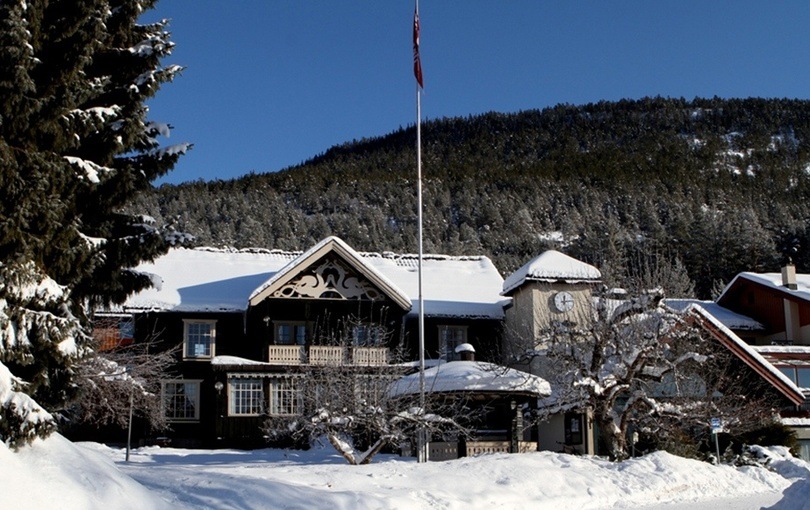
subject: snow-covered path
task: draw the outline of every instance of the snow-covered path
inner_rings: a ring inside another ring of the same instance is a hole
[[[776,506],[783,498],[782,492],[768,492],[759,494],[714,498],[707,498],[694,501],[679,501],[639,506],[625,506],[619,505],[614,508],[623,510],[745,510],[779,508],[786,510],[793,510],[802,509],[802,506]]]

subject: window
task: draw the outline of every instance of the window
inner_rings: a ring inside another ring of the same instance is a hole
[[[776,368],[785,375],[800,388],[810,388],[810,367],[800,366],[782,366]]]
[[[384,328],[378,325],[366,324],[352,326],[352,345],[360,347],[372,347],[382,345],[385,337]]]
[[[97,343],[97,349],[100,351],[109,351],[121,347],[131,345],[134,341],[134,322],[132,316],[125,316],[101,316],[96,318],[94,322],[93,336]]]
[[[564,416],[565,423],[564,424],[564,440],[566,445],[583,444],[582,423],[582,415],[575,413],[566,413]]]
[[[184,323],[184,357],[189,358],[210,358],[214,355],[215,345],[215,321],[196,321],[186,320]]]
[[[355,399],[357,403],[362,405],[379,406],[383,405],[386,400],[387,392],[390,385],[397,378],[383,375],[370,375],[360,374],[355,377],[354,391],[355,389]]]
[[[194,381],[183,380],[179,381],[164,381],[162,385],[163,387],[163,396],[164,414],[169,421],[195,421],[199,420],[199,393],[200,381]]]
[[[260,415],[263,411],[264,393],[262,379],[229,379],[229,416],[253,416]]]
[[[799,448],[798,456],[803,460],[810,461],[810,440],[804,439],[798,439],[797,444]]]
[[[444,325],[439,326],[440,342],[440,347],[442,356],[447,361],[459,360],[459,355],[455,352],[455,348],[460,345],[467,342],[467,326],[455,326]]]
[[[270,397],[269,414],[274,415],[293,415],[300,414],[301,402],[301,397],[299,388],[296,379],[292,377],[285,377],[283,378],[275,378],[270,380]]]
[[[276,323],[276,344],[281,345],[306,345],[307,333],[306,328],[306,324],[302,322],[285,322],[285,323]]]

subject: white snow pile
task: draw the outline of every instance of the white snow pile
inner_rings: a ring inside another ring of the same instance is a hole
[[[16,414],[24,424],[30,425],[29,434],[34,435],[34,429],[38,426],[49,422],[53,420],[53,416],[43,408],[27,394],[18,390],[25,386],[25,382],[13,375],[7,367],[0,361],[0,407],[16,409]]]
[[[45,440],[36,439],[30,447],[22,447],[15,453],[0,442],[0,478],[2,482],[0,493],[0,509],[22,509],[57,508],[65,510],[76,509],[168,509],[173,507],[156,494],[121,472],[111,460],[90,450],[76,446],[60,435],[55,433]]]
[[[127,508],[187,508],[392,509],[475,509],[508,508],[574,509],[639,508],[744,509],[766,507],[791,509],[807,507],[810,496],[809,464],[791,457],[782,449],[761,449],[771,468],[716,466],[659,452],[617,464],[595,458],[545,452],[512,455],[498,454],[422,464],[392,455],[378,455],[379,461],[366,466],[350,466],[330,448],[314,448],[308,451],[266,449],[249,451],[233,450],[200,450],[148,447],[134,450],[129,463],[124,462],[124,450],[93,443],[72,444],[57,434],[14,453],[0,445],[0,477],[3,481],[0,508],[58,508],[62,509]]]

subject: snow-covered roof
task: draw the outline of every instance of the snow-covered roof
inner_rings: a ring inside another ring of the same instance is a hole
[[[484,256],[462,256],[424,255],[422,265],[424,307],[426,316],[437,317],[492,318],[501,320],[504,316],[504,307],[510,300],[500,295],[503,279],[497,269],[489,258]],[[410,315],[418,315],[418,255],[400,255],[389,253],[364,253],[363,258],[368,264],[375,268],[411,297],[413,304]]]
[[[745,279],[784,293],[788,293],[792,296],[806,301],[810,301],[810,274],[796,274],[797,290],[791,290],[784,286],[781,273],[764,273],[742,272],[737,275],[723,290],[717,301],[720,302],[728,291],[741,279]]]
[[[551,394],[551,389],[549,384],[546,380],[534,375],[490,363],[471,361],[454,361],[438,365],[424,371],[426,393],[468,392],[489,393],[517,393],[529,395],[540,398]],[[395,396],[416,394],[420,391],[419,372],[401,378],[393,383],[389,389],[389,394]]]
[[[266,363],[259,361],[244,358],[235,356],[223,355],[218,355],[211,359],[211,364],[215,366],[247,366],[266,365]]]
[[[130,297],[122,307],[127,310],[151,310],[213,312],[218,311],[244,311],[248,305],[248,298],[264,286],[279,272],[304,253],[254,249],[244,250],[201,248],[194,249],[176,248],[151,263],[140,264],[135,270],[159,276],[160,287],[145,290]],[[423,291],[426,315],[434,317],[457,317],[502,319],[509,299],[500,295],[503,279],[489,258],[482,256],[466,256],[424,255],[423,260]],[[380,253],[362,253],[356,253],[364,264],[377,273],[381,279],[400,290],[412,303],[410,314],[418,314],[418,299],[417,256],[408,254]]]
[[[252,291],[296,257],[295,253],[272,250],[235,250],[204,248],[189,249],[176,248],[152,262],[139,265],[137,271],[156,275],[158,285],[129,297],[122,307],[127,310],[164,310],[189,312],[242,311],[246,309],[247,300]]]
[[[601,278],[601,273],[597,268],[555,250],[548,250],[525,264],[506,278],[503,284],[503,294],[507,295],[513,290],[527,281],[541,281],[552,282],[563,281],[568,283],[587,282],[598,282]]]
[[[756,320],[723,307],[712,301],[699,300],[693,299],[663,299],[664,304],[675,311],[683,312],[691,305],[697,305],[704,309],[728,328],[735,330],[765,330],[764,326]]]
[[[802,345],[762,345],[758,346],[752,346],[753,349],[762,354],[793,355],[804,356],[802,357],[810,356],[810,346]]]
[[[810,418],[790,417],[782,417],[780,420],[783,425],[791,427],[810,427]]]

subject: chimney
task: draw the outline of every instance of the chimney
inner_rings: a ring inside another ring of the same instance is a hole
[[[785,340],[794,344],[804,344],[801,337],[800,314],[798,302],[788,299],[783,299],[784,314],[785,320]],[[781,270],[783,287],[789,290],[798,290],[795,265],[789,261]]]
[[[795,266],[789,261],[781,270],[782,278],[782,282],[783,286],[791,290],[798,290],[796,275],[796,270]]]
[[[459,355],[460,361],[475,361],[475,349],[471,344],[467,343],[459,344],[455,349],[455,353]]]

